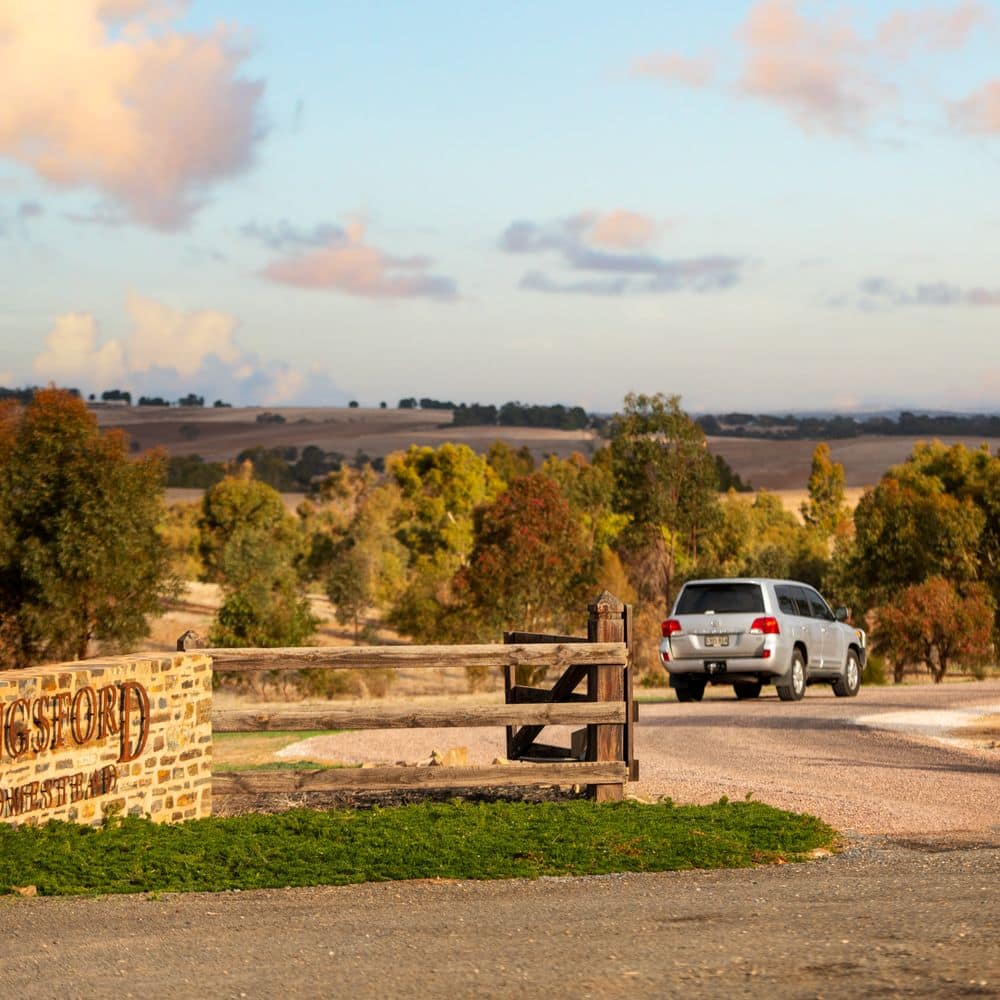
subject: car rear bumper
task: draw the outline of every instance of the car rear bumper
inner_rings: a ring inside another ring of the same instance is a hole
[[[775,658],[741,657],[737,658],[707,660],[690,658],[670,661],[662,664],[671,677],[696,675],[720,681],[728,679],[745,680],[781,676],[786,672]]]

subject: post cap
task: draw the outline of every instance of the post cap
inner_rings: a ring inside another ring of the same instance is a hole
[[[604,590],[601,594],[588,604],[588,609],[591,614],[599,616],[607,616],[620,615],[624,613],[625,607],[624,603],[619,599],[608,591]]]

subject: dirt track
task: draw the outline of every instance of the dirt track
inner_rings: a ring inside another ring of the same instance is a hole
[[[1000,704],[1000,682],[863,691],[858,700],[838,699],[812,688],[802,704],[710,698],[700,705],[644,705],[639,743],[644,775],[640,793],[670,792],[678,801],[753,794],[763,800],[815,811],[835,824],[869,833],[852,839],[845,854],[806,864],[748,870],[491,883],[409,883],[178,897],[0,900],[0,994],[23,997],[368,996],[756,996],[825,997],[996,996],[1000,993],[1000,808],[1000,749],[962,750],[930,740],[859,728],[849,721],[858,715]]]

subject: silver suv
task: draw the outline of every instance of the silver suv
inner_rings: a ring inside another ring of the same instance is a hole
[[[837,696],[852,697],[858,694],[866,653],[866,632],[847,624],[848,610],[841,607],[833,611],[817,591],[802,582],[759,578],[691,580],[679,592],[671,617],[663,623],[660,657],[680,702],[701,701],[707,683],[733,685],[737,699],[757,698],[764,684],[775,684],[781,700],[800,701],[808,684],[829,683]]]

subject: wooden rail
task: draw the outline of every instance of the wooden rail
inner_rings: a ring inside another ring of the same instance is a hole
[[[623,724],[626,720],[626,707],[623,702],[581,702],[572,703],[520,704],[480,706],[457,709],[429,708],[333,708],[323,705],[263,711],[251,710],[214,711],[212,717],[213,730],[217,732],[241,732],[340,729],[345,730],[477,727],[521,725]]]
[[[427,766],[423,767],[351,767],[304,771],[245,772],[216,774],[213,779],[213,794],[246,794],[374,790],[500,787],[505,785],[522,786],[620,785],[628,779],[625,762],[573,763],[552,764],[516,763],[478,767]]]
[[[213,712],[213,730],[217,732],[431,728],[507,726],[508,762],[486,767],[367,767],[275,772],[215,773],[213,795],[369,790],[458,788],[587,784],[595,799],[621,799],[625,782],[638,778],[638,766],[633,754],[635,709],[630,679],[630,609],[606,592],[589,605],[588,637],[516,632],[506,634],[504,645],[391,646],[351,648],[204,648],[194,633],[185,633],[177,643],[180,650],[196,649],[212,658],[213,669],[225,672],[319,669],[373,670],[411,668],[472,667],[504,668],[506,704],[449,709],[416,707],[333,707],[328,704]],[[552,747],[535,741],[546,726],[585,726],[575,734],[572,748]],[[519,670],[560,672],[552,687],[536,687],[514,683]]]
[[[624,667],[628,661],[628,650],[623,642],[590,643],[583,639],[573,643],[562,641],[515,645],[447,645],[413,646],[249,648],[205,648],[198,651],[212,657],[214,670],[294,670],[325,667],[356,670],[393,668],[486,667],[498,668],[512,666],[566,668],[572,665],[592,667]]]

